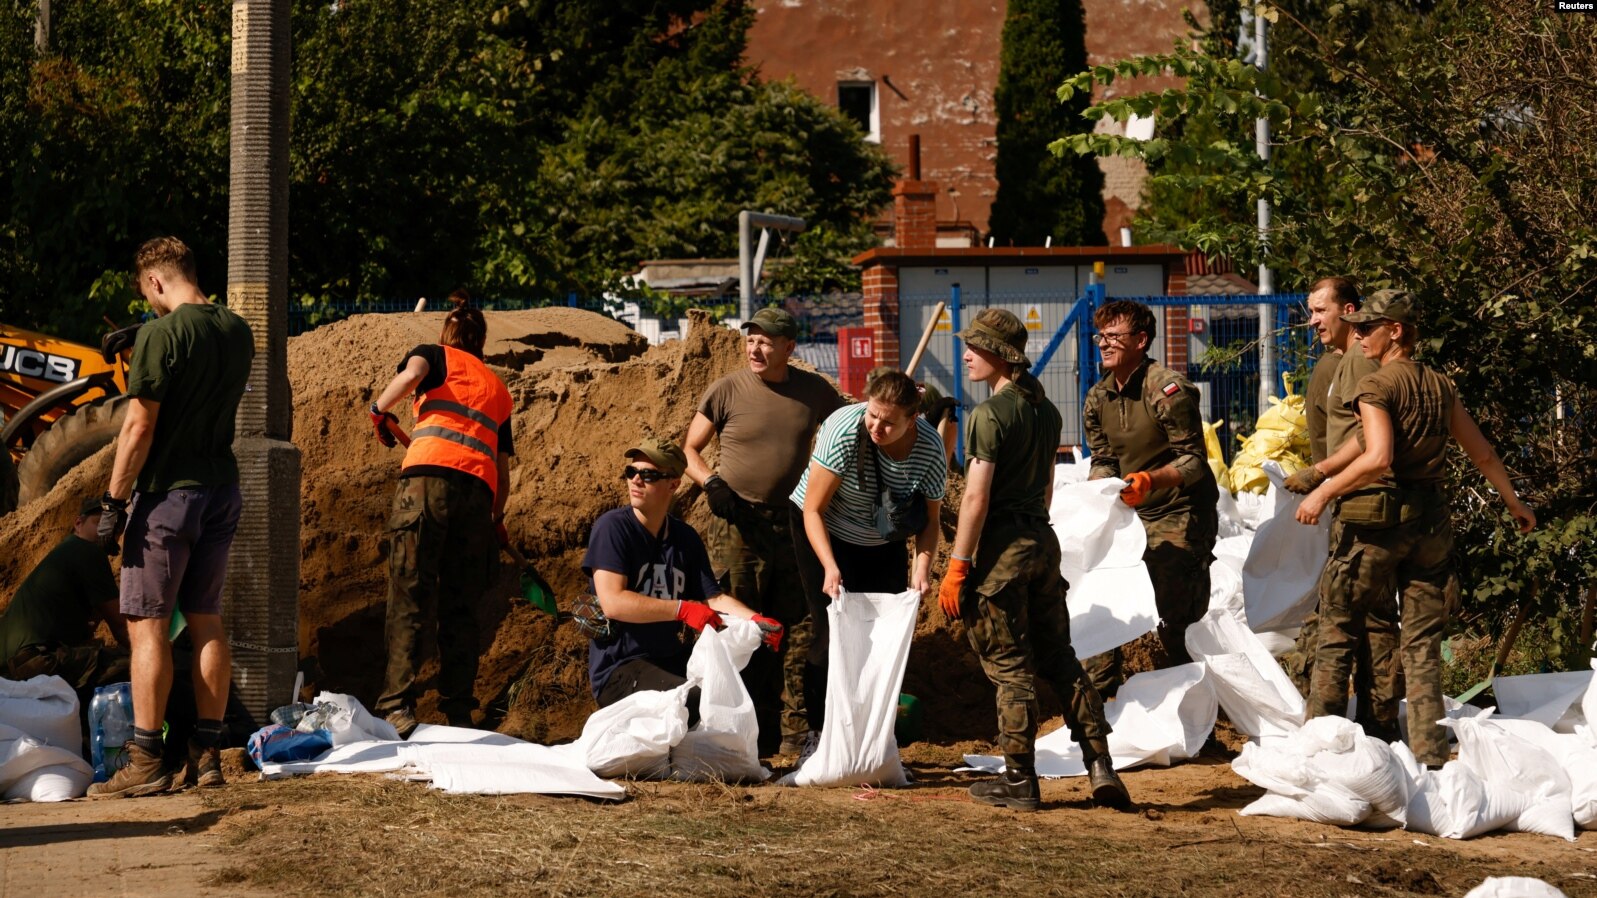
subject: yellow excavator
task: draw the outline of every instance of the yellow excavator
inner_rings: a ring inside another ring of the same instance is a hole
[[[126,409],[127,366],[139,324],[106,334],[99,349],[35,332],[0,324],[0,484],[0,515],[47,493],[67,472],[116,438]]]

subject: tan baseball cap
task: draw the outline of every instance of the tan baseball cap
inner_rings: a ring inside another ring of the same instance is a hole
[[[670,477],[680,477],[685,473],[687,463],[684,452],[678,444],[668,439],[651,436],[643,439],[636,446],[625,451],[624,456],[629,459],[645,458]]]

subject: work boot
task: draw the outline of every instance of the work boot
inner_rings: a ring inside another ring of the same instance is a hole
[[[986,804],[1024,811],[1036,811],[1040,805],[1040,792],[1038,779],[1034,772],[1007,771],[994,779],[974,783],[968,790],[973,799]]]
[[[200,748],[191,740],[188,744],[188,757],[182,784],[184,788],[216,788],[226,784],[221,768],[219,747]]]
[[[408,739],[418,724],[412,709],[402,707],[386,713],[385,720],[395,728],[400,739]]]
[[[167,791],[171,787],[172,775],[165,769],[161,755],[144,751],[137,744],[130,741],[125,746],[124,751],[128,759],[127,765],[118,770],[108,781],[91,785],[87,791],[90,798],[109,798],[138,797]]]
[[[1123,810],[1127,809],[1131,803],[1128,791],[1112,766],[1112,758],[1108,755],[1101,755],[1093,760],[1089,766],[1088,773],[1094,803],[1099,806]]]

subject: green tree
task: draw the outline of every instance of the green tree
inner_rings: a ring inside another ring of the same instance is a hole
[[[1103,228],[1102,173],[1092,158],[1050,154],[1048,144],[1077,123],[1089,100],[1086,96],[1059,97],[1055,90],[1060,74],[1086,68],[1084,11],[1080,0],[1010,0],[1003,30],[999,78],[995,93],[997,151],[995,170],[998,187],[989,220],[990,233],[1001,244],[1041,246],[1049,236],[1060,245],[1104,245]]]
[[[1546,615],[1565,613],[1597,575],[1597,470],[1590,447],[1597,444],[1597,297],[1597,233],[1589,211],[1597,201],[1597,160],[1581,138],[1597,126],[1597,21],[1508,0],[1449,0],[1421,5],[1386,2],[1311,3],[1305,0],[1265,6],[1284,65],[1263,74],[1232,56],[1218,38],[1194,49],[1096,67],[1066,82],[1060,93],[1072,97],[1120,78],[1168,72],[1186,79],[1186,89],[1116,98],[1089,108],[1088,118],[1156,115],[1165,130],[1149,142],[1078,132],[1056,143],[1058,151],[1126,154],[1149,162],[1151,196],[1186,195],[1191,204],[1150,212],[1180,244],[1271,264],[1289,286],[1329,273],[1351,273],[1367,291],[1386,286],[1410,286],[1423,301],[1422,359],[1447,371],[1543,522],[1523,539],[1505,525],[1499,502],[1455,452],[1455,522],[1473,609],[1498,618],[1515,602],[1535,601]],[[1252,122],[1257,115],[1270,118],[1277,152],[1270,165],[1252,155]],[[1261,196],[1279,210],[1266,245],[1253,237],[1248,211]]]

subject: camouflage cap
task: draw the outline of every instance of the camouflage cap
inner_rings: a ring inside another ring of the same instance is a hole
[[[626,450],[624,454],[627,459],[645,458],[670,477],[681,477],[685,471],[687,463],[684,452],[678,444],[669,439],[651,436],[642,440],[635,446]]]
[[[750,320],[743,323],[741,327],[746,330],[752,326],[758,327],[768,335],[784,337],[796,340],[798,335],[798,324],[793,315],[776,305],[758,310]]]
[[[970,325],[959,334],[960,338],[973,347],[993,353],[1008,362],[1023,367],[1030,367],[1030,362],[1025,353],[1028,335],[1025,326],[1015,314],[1004,309],[988,308],[978,313]]]
[[[1409,291],[1397,289],[1387,289],[1378,291],[1365,300],[1359,311],[1340,316],[1343,321],[1354,324],[1383,320],[1389,320],[1412,327],[1418,326],[1419,311],[1417,302]]]

